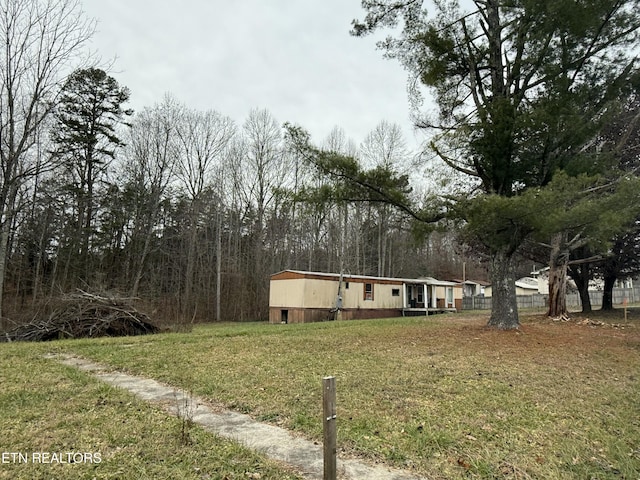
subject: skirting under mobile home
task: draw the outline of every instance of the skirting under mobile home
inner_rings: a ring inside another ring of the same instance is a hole
[[[339,274],[290,270],[285,270],[271,276],[270,289],[270,323],[303,323],[342,319],[364,319],[419,315],[448,311],[455,311],[461,309],[462,299],[462,288],[461,284],[436,280],[432,278],[408,279]]]

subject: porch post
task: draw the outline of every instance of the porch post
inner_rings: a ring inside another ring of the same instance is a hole
[[[403,283],[402,286],[402,302],[403,316],[404,314],[404,309],[407,308],[406,295],[407,291],[407,287],[406,283]]]

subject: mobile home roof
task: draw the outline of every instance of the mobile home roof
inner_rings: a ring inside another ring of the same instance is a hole
[[[454,282],[442,281],[429,277],[413,279],[403,278],[382,277],[358,275],[343,274],[343,281],[356,281],[363,282],[370,281],[373,283],[382,283],[401,284],[405,283],[450,286],[455,286],[460,284]],[[341,274],[337,273],[316,272],[295,270],[284,270],[270,276],[272,280],[296,279],[307,278],[335,280],[339,280]]]

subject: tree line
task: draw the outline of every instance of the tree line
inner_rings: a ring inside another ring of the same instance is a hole
[[[83,15],[77,0],[0,0],[2,45],[0,108],[0,301],[3,319],[37,308],[59,293],[77,289],[116,291],[140,298],[169,321],[267,319],[269,274],[288,268],[386,276],[432,275],[443,278],[482,277],[484,258],[496,296],[489,324],[501,328],[518,328],[514,282],[525,258],[550,265],[550,315],[563,314],[567,273],[582,290],[597,273],[609,288],[613,279],[638,272],[638,71],[633,54],[639,23],[636,1],[609,1],[582,5],[575,16],[562,11],[574,2],[477,1],[472,12],[462,12],[456,1],[437,2],[433,14],[416,1],[362,2],[367,17],[354,23],[353,34],[362,36],[382,27],[399,26],[399,39],[389,38],[379,46],[405,66],[412,79],[411,100],[418,106],[425,86],[440,108],[433,116],[416,113],[416,125],[432,133],[428,149],[417,154],[408,150],[398,127],[383,120],[358,146],[338,126],[318,144],[301,126],[279,123],[267,110],[253,109],[241,124],[216,111],[193,109],[168,96],[134,114],[127,106],[131,92],[106,72],[80,56],[95,27]]]
[[[173,321],[230,320],[257,320],[267,318],[269,275],[286,268],[394,276],[403,272],[417,273],[437,256],[442,271],[456,254],[450,238],[443,234],[440,241],[416,242],[402,215],[385,206],[333,202],[330,198],[301,199],[304,189],[324,182],[297,156],[286,139],[286,131],[267,110],[252,109],[242,126],[214,110],[196,111],[168,96],[161,102],[134,114],[123,107],[130,94],[102,70],[92,68],[75,71],[65,85],[49,127],[33,147],[50,167],[21,185],[8,241],[6,290],[15,303],[14,308],[35,305],[52,296],[76,289],[119,292],[144,299]],[[406,154],[406,150],[390,151],[388,145],[402,145],[399,127],[382,122],[361,145],[373,161],[385,151],[387,158]],[[333,148],[356,148],[339,128],[326,141]]]
[[[253,109],[241,124],[214,110],[192,109],[169,95],[136,113],[128,108],[131,92],[108,73],[79,57],[93,30],[93,23],[83,17],[79,3],[73,0],[21,0],[1,3],[3,48],[0,132],[2,139],[2,214],[0,254],[1,312],[6,322],[30,315],[59,294],[79,289],[135,296],[170,323],[209,320],[259,320],[268,318],[268,281],[271,274],[286,268],[380,275],[452,274],[461,270],[451,235],[443,231],[427,240],[415,240],[404,214],[385,205],[345,202],[329,197],[307,195],[331,181],[312,169],[295,149],[287,129],[266,110]],[[370,165],[403,165],[408,169],[415,154],[408,149],[398,126],[382,121],[358,146],[337,126],[324,141],[324,148],[358,157]]]

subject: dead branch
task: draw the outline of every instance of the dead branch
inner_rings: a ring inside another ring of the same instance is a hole
[[[57,300],[58,306],[48,315],[42,315],[43,318],[35,318],[31,322],[12,329],[0,337],[0,342],[25,341],[46,341],[70,338],[91,338],[109,336],[125,336],[157,333],[161,330],[152,323],[148,316],[133,307],[132,302],[136,298],[125,298],[100,295],[79,290],[78,293],[65,295]]]

